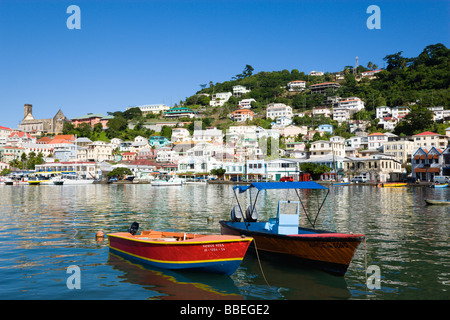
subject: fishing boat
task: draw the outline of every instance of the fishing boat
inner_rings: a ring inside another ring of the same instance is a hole
[[[250,244],[253,239],[250,237],[245,237],[226,235],[213,235],[191,234],[176,232],[169,232],[150,230],[143,230],[140,235],[136,235],[139,225],[135,221],[130,227],[128,232],[123,232],[108,234],[109,244],[110,250],[116,253],[143,263],[166,269],[185,269],[230,275],[234,273],[241,263]]]
[[[380,183],[376,186],[385,188],[392,187],[406,187],[407,185],[407,183],[398,183],[395,182],[391,183]]]
[[[342,277],[346,272],[358,246],[365,237],[363,234],[348,234],[316,229],[316,221],[329,193],[329,188],[312,181],[283,183],[281,182],[253,183],[247,186],[234,186],[234,193],[238,204],[232,208],[230,221],[220,221],[221,233],[225,235],[241,235],[253,237],[257,252],[262,252],[278,258],[296,263],[311,265],[316,268]],[[279,200],[276,217],[268,219],[268,221],[258,221],[256,204],[261,191],[273,190],[274,189],[294,189],[298,200]],[[323,200],[318,202],[319,206],[314,217],[313,213],[308,214],[300,193],[308,193],[314,192],[323,194]],[[237,192],[242,193],[249,191],[250,195],[252,190],[256,190],[257,192],[247,209],[244,216]],[[313,228],[300,227],[300,206],[302,207],[306,217]],[[293,213],[281,208],[292,205]]]
[[[439,200],[425,199],[425,202],[430,205],[450,205],[450,200]]]
[[[430,185],[430,188],[446,188],[448,187],[448,183],[444,183],[446,184],[436,184]]]

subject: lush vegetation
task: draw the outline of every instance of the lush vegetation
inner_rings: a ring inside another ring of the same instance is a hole
[[[336,91],[330,91],[325,94],[312,94],[307,90],[300,92],[287,92],[286,87],[290,81],[299,80],[306,81],[308,85],[335,80],[335,74],[327,72],[322,76],[309,76],[299,69],[253,73],[254,69],[251,65],[246,65],[243,71],[230,80],[219,83],[200,84],[200,90],[179,103],[191,108],[198,109],[203,116],[201,120],[203,128],[213,126],[225,130],[234,123],[227,116],[237,108],[239,99],[253,98],[252,109],[256,115],[252,121],[247,121],[247,125],[256,125],[266,128],[271,128],[271,119],[265,119],[265,106],[269,103],[283,103],[292,107],[296,113],[309,110],[314,107],[326,105],[328,96],[357,96],[365,102],[365,110],[352,115],[354,119],[370,121],[369,132],[382,131],[377,125],[375,114],[376,106],[409,106],[412,112],[399,124],[394,133],[401,135],[409,135],[428,130],[444,134],[445,125],[432,121],[432,113],[425,107],[436,106],[450,107],[450,51],[442,43],[427,46],[417,57],[407,58],[399,52],[385,56],[386,69],[376,74],[376,79],[370,80],[364,77],[360,81],[356,80],[362,72],[379,68],[370,61],[366,67],[360,66],[355,70],[350,66],[344,66],[340,73],[344,79],[338,81],[342,86]],[[165,127],[158,133],[146,128],[145,124],[155,118],[162,118],[162,114],[158,115],[151,114],[144,116],[139,108],[130,108],[125,111],[108,112],[114,117],[109,121],[107,130],[102,130],[100,124],[91,129],[87,124],[75,128],[70,123],[64,126],[64,134],[75,134],[95,140],[107,141],[115,137],[125,140],[132,140],[138,135],[148,137],[158,134],[170,138],[171,132],[170,127]],[[340,124],[327,117],[319,116],[294,117],[294,124],[312,127],[327,123],[333,124],[334,134],[349,138],[348,123]],[[209,107],[210,95],[219,92],[231,92],[234,85],[242,85],[252,90],[240,98],[232,97],[221,107]],[[195,125],[191,123],[185,127],[192,133]],[[134,123],[134,128],[130,130],[129,123]],[[190,122],[190,118],[179,120]]]

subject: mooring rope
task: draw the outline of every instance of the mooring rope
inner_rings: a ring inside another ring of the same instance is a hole
[[[253,237],[254,246],[255,244],[255,249],[257,257],[257,258],[261,272],[266,283],[269,288],[270,286],[266,278],[263,270],[262,267],[259,256],[257,247],[256,242],[256,241]]]

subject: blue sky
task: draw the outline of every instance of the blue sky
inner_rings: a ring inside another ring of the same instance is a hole
[[[446,0],[353,1],[249,0],[117,0],[113,1],[17,0],[0,0],[0,125],[16,129],[23,117],[23,104],[33,104],[33,116],[38,119],[53,117],[60,108],[69,119],[89,112],[105,114],[109,111],[123,111],[127,106],[162,103],[171,106],[200,90],[200,84],[225,81],[242,72],[246,64],[253,65],[255,72],[299,69],[307,73],[312,70],[333,72],[342,70],[346,65],[354,65],[358,55],[360,64],[366,66],[369,60],[383,68],[385,56],[400,51],[407,57],[417,56],[428,44],[442,43],[448,47],[449,40],[450,2]],[[78,5],[81,11],[81,30],[69,30],[65,24],[70,15],[66,11],[71,4]],[[365,12],[372,3],[381,9],[381,29],[369,30],[365,24],[370,15]]]

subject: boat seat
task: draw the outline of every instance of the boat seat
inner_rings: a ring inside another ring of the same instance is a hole
[[[299,201],[279,201],[278,209],[277,214],[277,221],[275,226],[274,231],[279,234],[298,234],[299,222]],[[280,212],[280,203],[292,203],[297,205],[295,212],[290,214]]]

